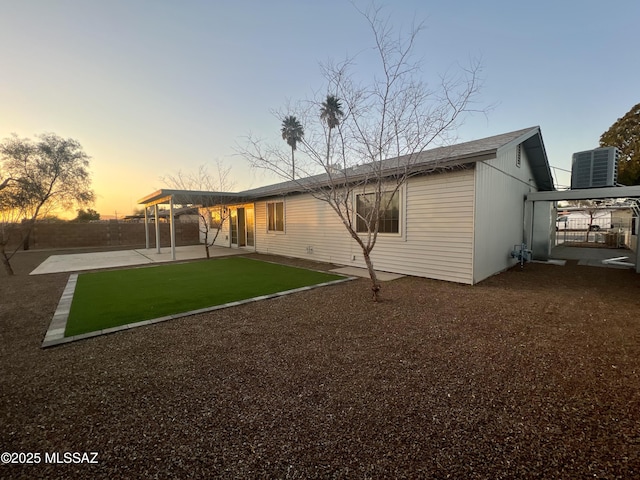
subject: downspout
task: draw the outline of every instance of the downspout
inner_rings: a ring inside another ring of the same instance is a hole
[[[533,249],[533,234],[535,222],[535,206],[536,202],[532,200],[531,205],[531,216],[530,223],[529,238],[524,240],[527,245],[528,245],[530,249]]]
[[[523,233],[523,241],[528,247],[528,249],[533,250],[533,242],[535,223],[535,201],[530,201],[531,204],[530,221],[528,236],[526,230]],[[528,184],[529,195],[533,191],[538,191],[538,187],[535,183],[535,179],[530,178]],[[525,198],[525,202],[524,221],[526,218],[526,213],[528,200]]]

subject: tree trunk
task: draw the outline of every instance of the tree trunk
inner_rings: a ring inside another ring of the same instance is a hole
[[[342,211],[334,206],[333,204],[329,203],[329,204],[339,216],[350,235],[361,248],[371,281],[371,289],[373,293],[373,299],[376,303],[379,299],[379,291],[381,290],[381,286],[378,281],[376,273],[374,269],[370,254],[376,242],[377,236],[377,231],[372,238],[369,238],[367,244],[365,244],[351,224],[349,222]]]
[[[593,217],[590,216],[590,219],[588,225],[586,234],[586,238],[585,243],[588,243],[589,241],[589,237],[592,227],[593,221]]]
[[[1,259],[6,271],[9,276],[13,276],[14,272],[10,264],[10,262],[9,258],[6,253],[5,248],[6,247],[3,243],[3,245],[0,245],[0,259]]]
[[[208,239],[210,228],[210,224],[209,224],[207,216],[202,213],[202,210],[199,210],[199,214],[200,220],[202,223],[202,227],[198,229],[200,233],[204,234],[204,243],[207,260],[210,258],[209,244]],[[209,217],[210,219],[210,214]]]
[[[206,254],[206,258],[209,259],[210,259],[210,251],[209,249],[210,245],[208,241],[209,232],[209,228],[210,227],[206,226],[207,230],[203,233],[205,234],[204,239],[204,243]]]
[[[292,179],[296,180],[295,179],[295,157],[294,153],[295,149],[292,145]]]
[[[372,284],[371,289],[373,293],[373,299],[376,303],[379,299],[379,292],[381,287],[378,281],[376,273],[373,267],[373,264],[370,257],[370,253],[365,250],[363,254],[367,267]]]
[[[209,248],[215,245],[217,239],[227,217],[223,215],[225,210],[221,209],[220,217],[220,221],[216,229],[211,242],[208,242],[209,234],[212,231],[209,228],[205,234],[205,242],[207,253],[207,258],[210,258],[209,252]]]

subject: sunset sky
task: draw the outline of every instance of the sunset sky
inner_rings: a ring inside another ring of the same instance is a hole
[[[178,171],[195,171],[199,165],[221,161],[231,166],[236,191],[275,182],[276,178],[251,170],[245,160],[235,154],[236,145],[249,133],[280,142],[280,124],[271,112],[325,88],[319,64],[331,58],[339,60],[372,47],[372,37],[363,18],[348,0],[200,0],[0,0],[0,139],[14,133],[27,138],[46,131],[78,140],[91,157],[91,168],[97,201],[93,207],[105,217],[132,213],[138,199],[164,186],[159,177]],[[458,133],[463,142],[540,124],[551,166],[569,170],[572,153],[597,147],[600,134],[640,100],[640,50],[638,46],[639,0],[542,0],[535,2],[458,0],[386,1],[394,26],[408,26],[414,18],[426,20],[416,51],[425,59],[425,80],[437,80],[437,75],[479,57],[483,66],[484,87],[478,100],[484,105],[496,105],[487,115],[470,116]],[[365,76],[371,68],[365,61],[357,67]],[[567,173],[558,178],[564,186],[570,181]]]

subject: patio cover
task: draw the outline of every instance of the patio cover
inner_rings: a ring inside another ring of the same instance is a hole
[[[603,200],[608,199],[631,198],[636,199],[636,204],[640,205],[640,186],[621,186],[617,187],[604,187],[585,189],[577,189],[561,191],[542,191],[529,193],[526,198],[526,202],[531,202],[535,209],[535,202],[539,201],[550,202],[573,200]],[[636,272],[640,274],[640,241],[638,241],[636,249]],[[640,238],[640,232],[636,231],[635,233]],[[637,231],[639,226],[636,226]]]
[[[148,207],[154,207],[156,249],[157,253],[161,253],[160,240],[160,234],[158,205],[165,204],[169,204],[171,254],[172,260],[176,260],[175,241],[175,234],[174,205],[189,205],[201,207],[207,207],[219,204],[233,203],[241,200],[242,196],[241,194],[230,192],[218,192],[186,190],[161,189],[138,200],[138,204],[144,204],[146,248],[150,249]]]

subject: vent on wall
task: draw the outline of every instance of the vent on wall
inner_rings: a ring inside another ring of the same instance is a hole
[[[574,153],[572,158],[571,189],[577,189],[616,186],[617,180],[617,169],[620,153],[618,149],[614,147],[605,147],[592,150]]]

